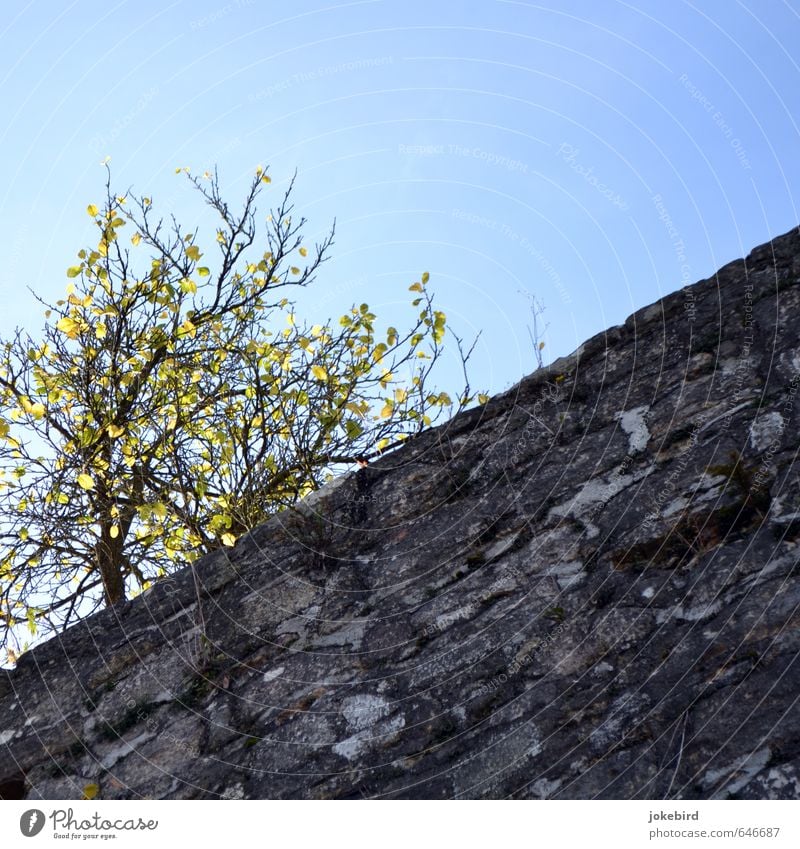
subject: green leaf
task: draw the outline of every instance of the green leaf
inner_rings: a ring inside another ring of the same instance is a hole
[[[347,419],[344,424],[348,438],[355,439],[363,433],[363,427],[358,422],[353,419]]]

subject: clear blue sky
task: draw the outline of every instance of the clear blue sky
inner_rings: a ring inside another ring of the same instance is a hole
[[[190,227],[202,219],[174,168],[186,165],[199,172],[218,163],[227,197],[236,199],[257,163],[269,164],[275,193],[297,167],[297,207],[318,234],[336,217],[339,230],[332,258],[305,304],[316,318],[339,314],[353,302],[367,301],[386,321],[403,322],[410,283],[425,269],[452,324],[465,336],[484,330],[474,369],[478,383],[496,393],[534,369],[526,291],[546,304],[549,358],[571,352],[583,340],[798,223],[800,80],[800,4],[795,0],[630,0],[481,0],[456,4],[438,0],[368,0],[346,3],[305,0],[285,4],[247,0],[186,2],[4,1],[0,28],[0,78],[2,85],[0,227],[3,237],[1,336],[20,324],[33,332],[44,320],[26,285],[55,300],[66,286],[65,269],[93,234],[85,205],[101,200],[104,174],[99,162],[109,154],[118,192],[132,186]]]

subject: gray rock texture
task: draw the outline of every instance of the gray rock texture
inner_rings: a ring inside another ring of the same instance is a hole
[[[800,636],[798,428],[800,417],[800,234],[796,229],[696,284],[647,307],[516,386],[328,486],[244,537],[233,549],[216,552],[119,608],[103,611],[22,656],[16,669],[0,674],[0,796],[34,799],[77,799],[93,783],[102,798],[794,798],[800,794]]]

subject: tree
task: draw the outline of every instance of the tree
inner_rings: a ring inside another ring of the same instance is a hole
[[[461,340],[456,335],[466,386],[457,399],[429,387],[431,370],[442,354],[447,318],[434,305],[425,273],[411,287],[415,317],[408,330],[376,331],[376,317],[365,303],[354,307],[335,324],[301,324],[285,291],[312,283],[332,244],[333,230],[311,249],[303,245],[303,219],[292,219],[291,182],[261,231],[256,222],[256,201],[271,179],[258,168],[238,214],[222,199],[217,172],[197,178],[182,170],[218,218],[215,259],[200,244],[199,233],[155,217],[151,198],[112,193],[109,170],[103,209],[90,205],[87,210],[98,229],[98,244],[78,252],[79,263],[67,269],[67,297],[46,306],[44,336],[37,341],[19,329],[0,351],[0,509],[3,517],[0,568],[0,628],[7,647],[26,621],[33,634],[51,633],[106,604],[115,604],[160,577],[221,545],[232,546],[239,535],[322,484],[337,466],[375,455],[472,401]]]
[[[542,352],[545,347],[545,342],[542,337],[546,334],[549,323],[542,324],[542,316],[545,310],[544,306],[535,296],[528,292],[519,292],[526,295],[529,301],[533,322],[533,328],[528,326],[529,333],[538,369],[544,368],[544,358]]]

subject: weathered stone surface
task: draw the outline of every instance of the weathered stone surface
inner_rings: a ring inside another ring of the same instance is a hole
[[[0,673],[0,788],[25,786],[28,799],[78,798],[87,784],[97,783],[103,798],[454,798],[792,798],[800,793],[800,641],[798,425],[800,421],[800,234],[797,229],[586,342],[576,353],[528,376],[513,388],[331,485],[195,567],[199,596],[191,570],[179,573],[128,605],[102,612],[23,656],[15,670]]]

